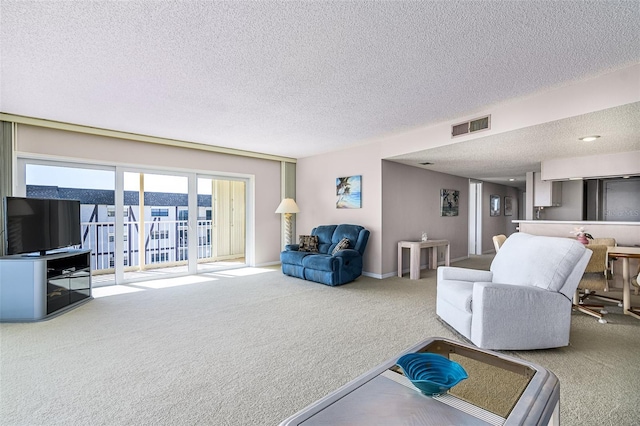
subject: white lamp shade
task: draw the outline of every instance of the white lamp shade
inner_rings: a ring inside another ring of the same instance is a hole
[[[300,210],[297,205],[295,201],[291,198],[284,198],[276,210],[275,213],[296,213],[300,212]]]

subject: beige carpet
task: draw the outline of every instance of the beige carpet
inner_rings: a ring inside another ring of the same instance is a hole
[[[456,338],[435,316],[435,271],[423,271],[422,279],[394,278],[379,280],[363,277],[351,284],[334,288],[283,276],[277,268],[240,270],[96,291],[105,295],[48,322],[0,325],[0,425],[273,425],[408,347],[430,336]],[[580,313],[573,316],[571,346],[562,349],[511,353],[552,370],[561,380],[561,417],[563,425],[640,425],[640,357],[640,321],[620,314],[620,308],[613,307],[606,326]],[[478,265],[483,261],[474,260],[462,263]]]

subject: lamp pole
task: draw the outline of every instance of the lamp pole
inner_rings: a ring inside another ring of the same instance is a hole
[[[292,213],[284,213],[285,227],[285,244],[290,245],[288,244],[292,244]]]
[[[297,213],[301,211],[294,200],[290,198],[284,198],[274,213],[279,213],[284,214],[285,236],[285,244],[292,244],[292,217],[293,213]]]

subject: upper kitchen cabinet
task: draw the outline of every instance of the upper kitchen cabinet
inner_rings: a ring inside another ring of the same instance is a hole
[[[541,180],[541,173],[536,172],[534,175],[534,207],[551,207],[560,206],[561,204],[562,193],[560,181],[545,181]]]

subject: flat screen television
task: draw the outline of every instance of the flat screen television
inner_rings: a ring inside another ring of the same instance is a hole
[[[21,197],[5,197],[5,212],[6,254],[10,255],[30,253],[44,255],[47,251],[81,244],[80,201],[74,200],[27,198]]]

